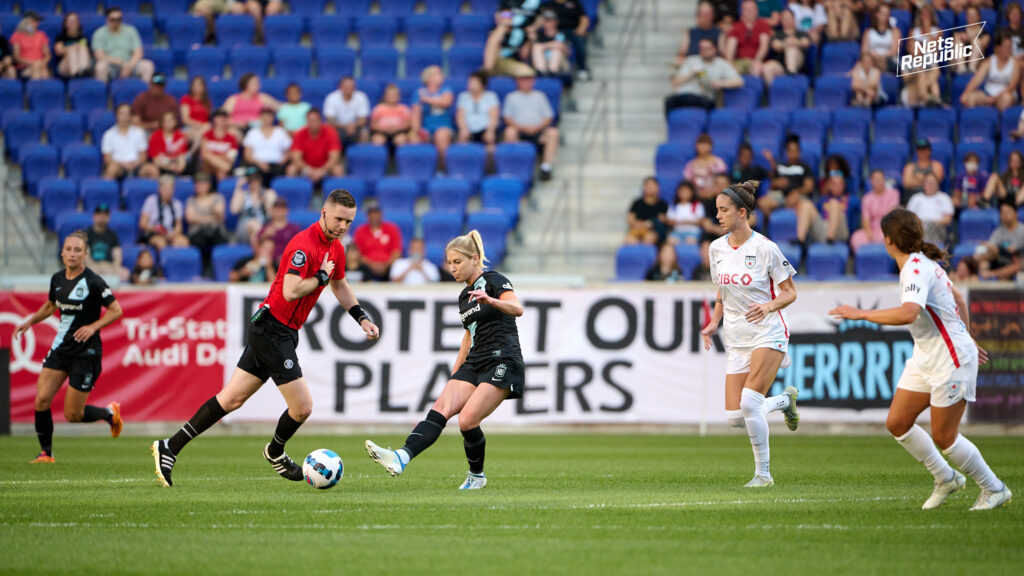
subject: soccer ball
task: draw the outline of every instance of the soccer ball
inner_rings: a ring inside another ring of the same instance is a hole
[[[344,472],[342,459],[330,449],[319,449],[312,452],[306,457],[302,467],[303,475],[308,484],[318,489],[325,489],[333,487],[341,478]]]

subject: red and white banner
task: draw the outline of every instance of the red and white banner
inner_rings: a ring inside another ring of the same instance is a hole
[[[224,369],[224,347],[227,331],[224,291],[141,291],[115,290],[115,295],[124,312],[124,318],[101,331],[103,343],[103,370],[88,403],[102,406],[111,401],[120,401],[126,421],[178,421],[188,419],[200,404],[222,388]],[[58,323],[56,316],[36,325],[18,340],[11,339],[16,327],[34,314],[47,298],[46,292],[1,292],[0,297],[0,347],[11,348],[11,409],[13,422],[32,422],[37,379],[43,360],[53,341]],[[53,410],[56,415],[62,413],[65,386],[54,400]]]

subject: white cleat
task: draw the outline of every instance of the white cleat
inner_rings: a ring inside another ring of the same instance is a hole
[[[791,431],[796,431],[799,425],[800,418],[796,403],[798,394],[798,390],[792,386],[787,386],[783,393],[790,397],[790,402],[789,407],[783,410],[786,424]]]
[[[487,480],[484,474],[474,474],[470,472],[467,475],[466,479],[463,484],[459,486],[458,490],[477,490],[486,486]]]
[[[774,483],[773,479],[769,476],[757,474],[745,486],[747,488],[760,488],[769,487],[773,485]]]
[[[378,446],[373,442],[368,439],[365,443],[366,449],[370,457],[376,462],[385,467],[392,477],[399,475],[403,472],[405,466],[402,464],[401,460],[396,451]]]
[[[954,476],[949,480],[941,483],[936,480],[933,492],[922,506],[922,510],[930,510],[938,507],[951,495],[963,489],[966,484],[966,480],[963,474],[954,470]]]
[[[972,511],[985,510],[989,510],[1005,506],[1011,502],[1012,498],[1011,490],[1004,484],[1002,491],[992,492],[983,490],[974,505],[969,509]]]

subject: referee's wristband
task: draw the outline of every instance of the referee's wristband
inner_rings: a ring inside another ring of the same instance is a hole
[[[369,316],[365,312],[360,305],[357,304],[348,309],[348,312],[353,319],[359,324],[365,319],[370,320]]]
[[[323,287],[327,285],[331,276],[326,271],[321,269],[316,273],[316,277],[318,280],[319,286]]]

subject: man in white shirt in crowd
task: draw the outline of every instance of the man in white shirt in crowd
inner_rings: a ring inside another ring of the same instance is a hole
[[[506,142],[528,141],[543,149],[541,155],[540,180],[545,181],[552,179],[552,166],[557,154],[559,143],[559,129],[553,126],[554,112],[547,96],[542,92],[534,89],[535,73],[531,70],[520,72],[516,78],[517,89],[506,96],[502,112],[506,126],[504,137]]]
[[[342,143],[343,150],[354,144],[367,141],[367,124],[371,109],[368,97],[364,92],[357,90],[356,82],[351,76],[345,76],[340,80],[338,89],[328,94],[323,104],[323,112],[328,123],[336,129]]]
[[[119,179],[130,176],[134,176],[145,161],[148,147],[148,139],[143,129],[132,124],[132,115],[131,104],[123,103],[117,107],[116,116],[116,124],[104,132],[101,142],[101,151],[103,155],[104,169],[104,178],[111,179]]]
[[[260,113],[260,125],[248,131],[243,140],[243,159],[245,163],[258,169],[263,177],[263,185],[268,188],[273,178],[284,175],[292,142],[292,138],[284,128],[275,124],[275,110],[265,107]]]
[[[392,263],[389,274],[391,282],[402,283],[409,285],[420,285],[440,281],[440,274],[437,266],[425,258],[425,246],[423,240],[419,238],[411,240],[408,248],[409,256],[405,258],[399,258]]]
[[[732,64],[719,56],[716,44],[710,38],[702,38],[699,42],[699,55],[687,57],[678,71],[672,78],[672,83],[675,93],[665,99],[665,112],[666,118],[673,109],[681,107],[702,107],[708,110],[714,108],[716,99],[723,89],[739,88],[743,86],[743,80]]]
[[[939,191],[939,178],[933,173],[929,173],[925,176],[923,190],[913,195],[907,203],[907,209],[917,214],[924,226],[924,239],[941,247],[947,245],[949,229],[955,211],[951,198],[947,193]]]

